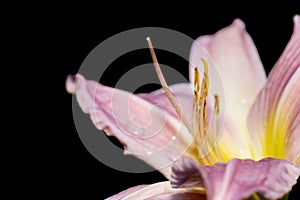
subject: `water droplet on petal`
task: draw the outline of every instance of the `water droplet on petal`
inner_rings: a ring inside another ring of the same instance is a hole
[[[247,104],[247,99],[243,98],[241,101],[242,104]]]
[[[238,152],[242,155],[244,155],[244,151],[242,149]]]
[[[136,130],[134,131],[133,132],[134,135],[138,135],[139,133],[140,132]]]

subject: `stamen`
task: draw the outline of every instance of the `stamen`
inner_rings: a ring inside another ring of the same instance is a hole
[[[219,115],[220,111],[220,96],[218,94],[214,94],[214,112],[212,126],[213,126],[212,129],[212,142],[215,143],[215,144],[213,144],[215,149],[216,155],[219,161],[222,161],[223,159],[221,157],[217,143],[216,143],[217,139],[217,116]]]
[[[194,91],[197,95],[199,93],[200,89],[200,74],[197,67],[195,67],[194,70]]]
[[[193,121],[194,135],[197,134],[195,133],[198,128],[198,118],[199,110],[200,92],[200,74],[197,67],[195,67],[194,70],[194,94],[193,111]]]
[[[193,131],[190,124],[189,123],[186,119],[176,101],[167,84],[162,73],[160,66],[159,66],[157,58],[151,41],[149,37],[147,37],[146,40],[147,40],[150,51],[155,69],[158,76],[160,82],[164,91],[169,101],[172,105],[184,124],[187,128],[188,130],[192,135]]]
[[[198,153],[201,159],[207,159],[203,153],[203,152],[207,152],[207,146],[208,148],[206,141],[207,136],[206,121],[206,99],[208,95],[208,90],[209,84],[208,86],[209,81],[208,76],[208,66],[206,62],[202,57],[201,60],[203,62],[204,68],[204,74],[202,82],[202,86],[200,83],[200,74],[197,67],[194,68],[194,95],[193,116],[193,125],[195,132],[194,134],[195,138],[195,142],[198,148]],[[209,162],[208,159],[207,162]]]
[[[203,58],[201,58],[204,68],[204,73],[201,88],[201,94],[199,103],[200,111],[199,109],[200,118],[200,122],[198,128],[199,133],[201,138],[203,139],[205,137],[206,133],[205,127],[206,123],[205,124],[206,116],[206,105],[207,107],[206,100],[207,96],[208,98],[209,86],[209,82],[208,69],[208,65],[205,59]]]
[[[202,115],[201,117],[200,115],[200,120],[206,120],[206,99],[208,95],[209,87],[209,82],[208,69],[208,65],[205,59],[203,58],[201,58],[202,64],[203,62],[204,70],[204,74],[202,83],[201,94],[201,102],[200,107]]]
[[[220,98],[218,94],[214,94],[214,107],[213,118],[210,125],[206,120],[207,116],[207,98],[209,94],[209,84],[208,65],[205,59],[201,58],[202,64],[203,62],[204,71],[202,80],[202,84],[200,84],[200,74],[197,67],[194,68],[194,90],[193,121],[193,125],[195,132],[195,142],[198,148],[198,153],[203,163],[210,164],[208,163],[213,163],[217,160],[222,161],[216,141],[217,141],[217,117],[220,112]],[[207,153],[212,150],[210,154]]]
[[[197,147],[199,147],[201,144],[203,140],[202,137],[203,134],[202,133],[199,129],[201,125],[199,124],[202,123],[199,119],[200,105],[200,86],[201,88],[200,81],[200,74],[197,67],[195,67],[194,70],[194,93],[193,112],[193,124],[194,132],[193,134],[195,138],[195,142]]]
[[[204,69],[204,73],[203,82],[204,82],[203,84],[204,94],[203,98],[206,98],[208,96],[209,84],[208,68],[208,65],[205,59],[203,58],[201,58],[202,64],[203,62]]]
[[[206,112],[207,104],[206,99],[204,99],[203,106],[203,120],[206,120],[206,115],[207,117]]]

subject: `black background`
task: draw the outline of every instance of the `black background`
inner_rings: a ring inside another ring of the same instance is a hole
[[[53,6],[45,13],[41,10],[37,12],[44,16],[41,28],[35,34],[45,33],[40,45],[46,47],[50,52],[44,52],[43,63],[47,68],[45,75],[50,75],[46,81],[51,83],[52,91],[45,97],[51,101],[47,105],[51,118],[47,127],[51,130],[51,135],[47,134],[47,138],[42,140],[52,143],[47,148],[49,155],[45,165],[45,170],[40,173],[43,195],[68,198],[81,197],[85,199],[103,199],[132,186],[164,180],[164,177],[157,172],[138,174],[126,173],[114,170],[104,165],[94,158],[85,148],[78,137],[73,120],[72,111],[71,95],[67,94],[64,87],[66,75],[76,73],[84,59],[92,49],[104,40],[113,35],[129,29],[149,26],[170,28],[183,33],[195,39],[200,35],[211,34],[228,25],[236,18],[240,18],[245,22],[247,30],[256,45],[264,66],[268,72],[280,56],[291,35],[293,27],[292,17],[300,12],[300,8],[295,1],[283,4],[263,6],[259,4],[241,2],[226,7],[215,2],[209,5],[200,3],[199,5],[173,3],[166,7],[154,2],[145,2],[137,4],[126,4],[115,3],[115,5],[82,5],[78,3],[75,8],[73,4],[65,6],[59,5]],[[115,77],[103,77],[101,81],[108,85],[113,86],[121,74],[135,65],[152,62],[148,51],[138,51],[136,55],[131,54],[116,62],[112,67],[118,67],[118,63],[122,63],[121,72],[116,72]],[[157,52],[161,62],[177,69],[181,66],[189,64],[166,52]],[[299,185],[291,194],[290,199],[294,199],[299,190]],[[187,76],[187,70],[182,72]],[[48,184],[44,186],[44,179]],[[37,48],[38,52],[44,50]],[[150,88],[144,88],[145,92]],[[121,11],[114,8],[121,8]]]

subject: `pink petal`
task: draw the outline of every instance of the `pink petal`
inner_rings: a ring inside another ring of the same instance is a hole
[[[175,192],[171,193],[169,193],[153,196],[155,197],[148,198],[144,200],[206,200],[206,196],[205,194],[201,194],[194,192]]]
[[[146,186],[137,186],[126,190],[107,199],[105,200],[121,200],[119,199],[126,200],[174,200],[182,200],[186,199],[190,200],[197,199],[197,200],[206,199],[204,194],[199,193],[195,191],[187,191],[184,189],[175,189],[171,187],[170,182],[160,182],[158,183],[153,184]]]
[[[205,58],[208,62],[212,87],[216,88],[219,86],[213,86],[214,83],[219,81],[215,79],[216,73],[220,74],[225,92],[225,97],[220,92],[221,99],[225,100],[225,105],[221,105],[221,109],[225,110],[225,126],[231,131],[227,131],[222,135],[223,141],[222,143],[229,147],[235,147],[231,154],[236,153],[239,158],[251,157],[248,144],[249,139],[246,119],[251,105],[255,97],[264,84],[266,79],[264,70],[255,46],[251,38],[246,31],[244,23],[237,18],[231,25],[219,31],[213,35],[200,36],[193,44],[190,55],[190,80],[193,81],[193,67],[197,66],[201,68],[202,64],[201,63],[200,58]],[[233,141],[239,141],[239,144],[233,143]],[[217,68],[215,73],[214,65]],[[212,88],[211,92],[215,92]]]
[[[176,163],[173,167],[173,172],[171,176],[171,183],[173,187],[186,187],[186,185],[189,181],[190,177],[202,177],[194,187],[197,186],[202,187],[204,182],[208,199],[213,200],[221,199],[224,200],[237,200],[250,197],[254,193],[258,193],[269,199],[278,199],[291,190],[300,174],[300,169],[288,161],[269,158],[263,159],[257,162],[249,159],[243,160],[237,159],[233,159],[226,163],[218,163],[212,166],[201,166],[193,159],[186,157],[176,162]]]
[[[170,171],[170,164],[184,154],[187,149],[193,140],[192,136],[188,133],[187,129],[181,124],[181,121],[169,114],[167,110],[163,110],[139,97],[128,92],[104,86],[94,81],[86,81],[83,76],[76,74],[76,88],[74,80],[69,77],[66,84],[69,91],[75,91],[78,102],[80,106],[85,113],[89,113],[94,124],[99,129],[105,131],[107,135],[115,136],[124,146],[125,153],[132,154],[146,162],[163,173],[168,179]]]
[[[144,188],[148,186],[146,185],[140,185],[133,187],[125,190],[108,198],[106,199],[109,200],[116,200],[121,199],[131,194]]]
[[[286,48],[270,73],[266,85],[257,97],[249,115],[248,122],[249,129],[252,134],[253,142],[256,146],[256,154],[258,158],[262,156],[270,156],[278,158],[286,158],[300,166],[300,161],[299,157],[300,151],[300,88],[300,16],[294,16],[294,32]]]
[[[171,86],[170,87],[170,91],[171,90],[177,102],[185,116],[188,120],[190,122],[192,122],[193,104],[192,104],[194,96],[193,91],[193,89],[190,84],[186,84],[182,83],[183,84],[178,84]],[[149,93],[145,93],[137,94],[138,96],[155,105],[164,110],[170,114],[175,118],[180,119],[174,108],[169,101],[165,93],[162,89]]]

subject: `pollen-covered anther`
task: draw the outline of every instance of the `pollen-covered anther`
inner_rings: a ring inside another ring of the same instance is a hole
[[[198,70],[198,67],[195,67],[194,70],[194,91],[195,95],[198,95],[200,91],[200,74]]]
[[[201,82],[200,73],[197,66],[194,69],[194,91],[193,120],[193,124],[195,140],[196,146],[197,144],[198,153],[203,162],[207,164],[211,163],[210,159],[206,156],[208,152],[212,150],[213,151],[211,155],[216,159],[220,161],[222,160],[221,156],[220,156],[218,148],[215,143],[217,139],[217,117],[220,112],[220,97],[218,94],[214,94],[214,104],[213,119],[211,120],[207,119],[207,99],[209,95],[209,81],[208,64],[204,58],[200,58],[203,65],[203,74]]]
[[[193,116],[193,125],[194,131],[195,141],[198,147],[200,147],[199,152],[200,155],[201,147],[202,146],[204,141],[207,134],[206,113],[206,108],[207,106],[206,99],[208,95],[209,87],[208,66],[206,61],[202,58],[201,59],[204,67],[204,71],[202,80],[202,84],[201,82],[200,73],[197,66],[194,69],[194,95]]]
[[[205,59],[203,58],[201,58],[202,64],[203,62],[204,71],[203,84],[202,82],[203,90],[203,96],[201,97],[206,98],[207,98],[209,91],[209,80],[208,69],[208,65]]]
[[[214,116],[218,116],[220,112],[220,96],[218,94],[214,94]]]
[[[200,92],[201,88],[200,79],[200,73],[197,66],[196,68],[195,66],[194,71],[194,94],[193,111],[193,118],[194,130],[196,130],[196,127],[198,123],[199,106],[200,104]]]

